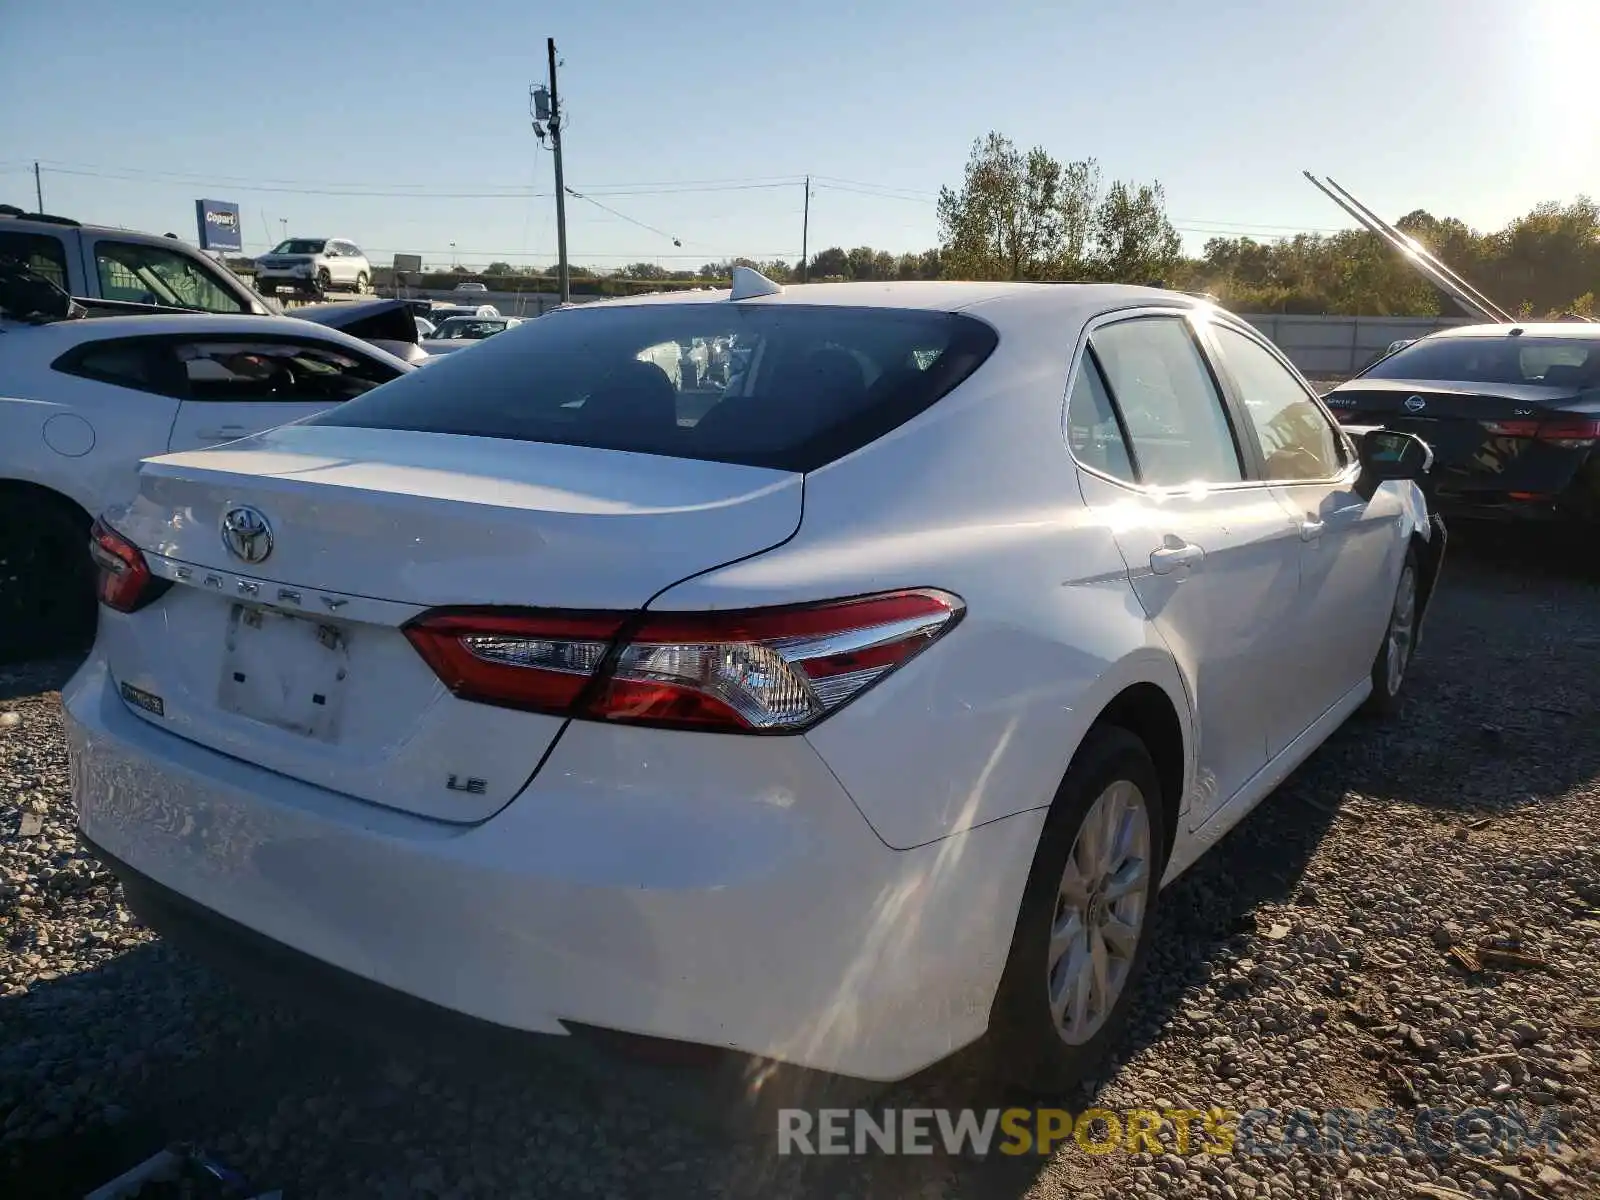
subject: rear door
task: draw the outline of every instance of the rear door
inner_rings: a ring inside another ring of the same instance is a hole
[[[1245,418],[1245,427],[1259,449],[1263,472],[1295,526],[1299,538],[1300,594],[1284,667],[1297,686],[1283,691],[1280,739],[1297,736],[1368,675],[1391,609],[1406,545],[1399,532],[1402,504],[1392,488],[1380,488],[1365,497],[1356,488],[1359,466],[1348,443],[1299,376],[1255,333],[1223,321],[1209,324],[1210,339]]]
[[[312,337],[256,339],[235,336],[192,339],[168,343],[174,377],[181,390],[182,403],[172,428],[169,448],[174,451],[202,448],[230,441],[314,415],[361,394],[401,373],[394,368],[346,347]]]
[[[1278,696],[1284,689],[1283,655],[1298,597],[1299,537],[1269,487],[1258,481],[1234,431],[1230,414],[1189,322],[1181,312],[1152,312],[1132,317],[1117,315],[1092,328],[1069,403],[1069,433],[1086,503],[1115,533],[1137,597],[1184,672],[1197,729],[1197,793],[1190,804],[1190,824],[1200,824],[1257,773],[1285,737]]]

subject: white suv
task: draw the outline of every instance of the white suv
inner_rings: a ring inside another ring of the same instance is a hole
[[[283,287],[300,293],[319,296],[333,290],[349,290],[359,294],[368,291],[372,275],[370,263],[362,251],[351,241],[331,238],[291,238],[279,243],[272,251],[256,260],[256,284],[263,294],[271,295]]]

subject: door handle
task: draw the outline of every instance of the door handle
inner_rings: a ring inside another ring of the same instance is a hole
[[[207,439],[218,440],[232,440],[246,435],[249,431],[244,427],[235,425],[196,431],[196,436]]]
[[[1301,540],[1309,542],[1319,538],[1325,527],[1325,522],[1319,519],[1308,517],[1301,522],[1299,527]]]
[[[1181,567],[1190,568],[1197,566],[1204,560],[1205,552],[1200,546],[1182,540],[1173,535],[1168,535],[1162,546],[1151,552],[1149,559],[1152,572],[1156,574],[1168,574]]]

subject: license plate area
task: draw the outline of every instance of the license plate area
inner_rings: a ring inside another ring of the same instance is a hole
[[[336,741],[349,666],[348,634],[343,627],[251,605],[235,604],[230,611],[219,691],[219,706],[225,711],[322,741]]]

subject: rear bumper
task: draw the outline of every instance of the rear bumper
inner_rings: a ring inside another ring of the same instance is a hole
[[[1561,493],[1516,493],[1476,490],[1435,490],[1430,501],[1441,512],[1454,518],[1477,521],[1553,524],[1600,520],[1600,495],[1575,484]]]
[[[137,718],[124,707],[99,656],[92,656],[64,692],[79,830],[133,880],[133,903],[152,907],[158,927],[175,908],[213,914],[293,953],[432,1006],[518,1031],[563,1035],[567,1022],[705,1044],[876,1081],[901,1078],[977,1039],[985,1029],[1043,813],[1022,814],[913,851],[885,848],[803,738],[725,738],[574,723],[531,786],[493,819],[466,829],[399,814],[294,781],[195,745]]]

